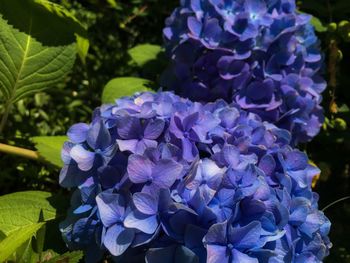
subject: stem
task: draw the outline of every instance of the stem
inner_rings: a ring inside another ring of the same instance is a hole
[[[34,151],[18,147],[8,145],[0,143],[0,152],[20,156],[29,159],[40,161],[41,159],[38,153]]]
[[[2,134],[8,118],[10,110],[11,110],[12,103],[11,102],[7,102],[5,106],[5,110],[1,120],[0,127],[0,134]]]
[[[341,198],[331,203],[322,209],[323,212],[327,209],[336,204],[340,202],[344,201],[348,199],[350,199],[350,196],[346,196],[346,197]]]

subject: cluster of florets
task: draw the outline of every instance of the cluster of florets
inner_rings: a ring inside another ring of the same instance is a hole
[[[321,94],[327,83],[319,76],[323,58],[320,52],[318,40],[310,23],[311,16],[297,13],[294,0],[181,0],[181,4],[166,21],[166,26],[163,32],[167,51],[171,57],[172,63],[169,69],[165,74],[162,85],[175,91],[180,95],[196,101],[214,101],[219,98],[230,102],[234,101],[242,108],[258,114],[264,120],[291,131],[294,144],[308,141],[318,133],[324,118],[320,103],[322,99]]]
[[[288,146],[290,139],[289,132],[261,120],[259,116],[243,111],[235,104],[229,104],[222,100],[206,104],[195,103],[168,92],[143,93],[117,100],[115,104],[102,106],[95,111],[91,124],[75,124],[68,131],[69,141],[65,143],[62,153],[64,165],[60,175],[60,184],[65,187],[78,187],[72,199],[72,207],[66,220],[61,225],[61,230],[68,245],[74,249],[86,250],[88,261],[95,262],[106,251],[128,263],[128,256],[145,256],[148,262],[173,262],[174,256],[193,262],[223,263],[230,262],[320,262],[328,253],[330,245],[328,238],[330,222],[317,207],[317,195],[311,191],[312,178],[320,171],[309,163],[305,154]]]

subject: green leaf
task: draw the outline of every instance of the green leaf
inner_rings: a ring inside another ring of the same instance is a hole
[[[86,56],[87,56],[90,44],[88,39],[78,36],[77,37],[77,51],[80,58],[83,64],[87,63],[86,62]]]
[[[35,38],[39,42],[46,46],[57,46],[70,45],[76,41],[76,35],[78,35],[85,38],[87,34],[83,25],[68,11],[64,7],[46,0],[0,0],[0,13],[7,22],[20,31]]]
[[[6,100],[13,103],[24,97],[29,95],[51,87],[61,81],[66,74],[70,71],[74,63],[76,54],[75,44],[64,46],[44,46],[30,35],[21,32],[9,25],[4,19],[0,18],[0,89],[3,95]],[[29,29],[33,27],[30,22],[28,25]]]
[[[153,60],[156,60],[162,53],[162,49],[161,47],[157,45],[147,44],[141,44],[129,50],[128,52],[131,57],[136,64],[140,67],[144,66],[144,65]]]
[[[1,241],[0,246],[0,262],[3,262],[10,256],[23,244],[35,234],[45,223],[41,222],[42,223],[36,223],[27,225],[23,227],[19,228],[15,231],[8,235],[5,239]]]
[[[140,78],[130,77],[122,77],[120,78],[115,78],[108,82],[104,88],[102,96],[102,102],[105,103],[111,103],[115,101],[115,99],[125,96],[130,96],[134,94],[136,92],[147,91],[151,91],[150,87],[153,83],[149,80],[144,79]]]
[[[7,236],[11,234],[19,229],[41,222],[49,221],[55,219],[57,216],[57,211],[58,199],[51,194],[51,193],[39,191],[27,191],[23,192],[18,192],[2,196],[0,196],[0,231],[4,233]]]
[[[78,263],[83,257],[83,252],[81,251],[74,251],[72,252],[68,252],[62,255],[57,256],[47,261],[44,261],[44,263]]]
[[[314,16],[312,16],[311,23],[315,28],[316,31],[319,32],[325,32],[327,31],[327,27],[324,26],[320,19]]]
[[[68,140],[66,136],[40,136],[38,137],[32,137],[31,140],[37,145],[35,145],[38,151],[40,156],[46,160],[48,162],[56,166],[61,167],[63,166],[63,163],[61,159],[61,150],[64,142]]]

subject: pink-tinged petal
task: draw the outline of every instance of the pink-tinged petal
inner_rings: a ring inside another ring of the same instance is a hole
[[[136,152],[137,145],[139,141],[137,139],[125,140],[121,140],[117,139],[116,141],[121,152],[122,151],[129,151],[133,153],[137,153]]]
[[[134,154],[129,157],[127,170],[129,175],[130,180],[134,183],[142,183],[147,182],[150,178],[151,180],[152,168],[152,164],[150,160],[143,156]]]
[[[156,198],[150,194],[140,192],[133,194],[133,201],[136,208],[141,212],[147,215],[153,215],[157,213],[158,207],[158,202],[157,198]]]
[[[272,175],[275,170],[276,164],[275,160],[274,159],[270,154],[263,156],[260,161],[258,167],[262,170],[263,170],[266,175]]]
[[[226,246],[212,245],[208,245],[206,246],[207,250],[207,263],[228,263],[229,261],[229,256],[226,252],[227,249]]]
[[[120,225],[113,225],[113,226],[107,229],[103,242],[106,247],[113,256],[119,256],[123,254],[131,244],[133,241],[135,235],[135,231],[132,229],[127,229]]]
[[[124,225],[129,228],[134,228],[139,230],[147,234],[153,234],[156,230],[158,226],[158,222],[157,217],[156,215],[151,215],[151,216],[143,214],[136,210],[127,215],[124,221]]]
[[[70,154],[73,160],[77,162],[79,169],[83,171],[87,171],[91,169],[93,166],[95,155],[95,153],[89,151],[80,145],[75,145],[71,150]]]
[[[88,133],[89,127],[89,125],[84,123],[77,123],[70,127],[67,133],[69,140],[74,143],[82,143],[82,142],[86,141]]]
[[[75,146],[75,144],[70,142],[64,142],[63,147],[61,151],[61,158],[64,164],[70,164],[71,160],[71,156],[70,153],[71,149]]]
[[[172,160],[160,160],[155,166],[152,171],[153,183],[157,185],[161,188],[169,188],[179,177],[182,171],[183,167],[182,165]]]
[[[144,131],[144,138],[151,140],[155,140],[163,133],[165,125],[165,123],[163,120],[157,119],[155,120],[150,120],[146,127]]]

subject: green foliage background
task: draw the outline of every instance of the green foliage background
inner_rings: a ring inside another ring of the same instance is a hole
[[[64,80],[48,91],[36,93],[34,96],[16,101],[8,120],[5,131],[0,137],[1,142],[35,150],[34,143],[30,138],[36,136],[64,135],[71,124],[78,122],[89,122],[93,109],[101,104],[101,96],[104,86],[113,78],[128,76],[136,76],[156,82],[163,67],[163,64],[138,65],[131,60],[129,49],[137,45],[147,43],[161,45],[164,21],[174,7],[178,5],[178,0],[54,0],[64,6],[87,28],[87,37],[90,42],[90,48],[85,60],[77,59],[72,71]],[[350,15],[350,0],[304,0],[298,3],[301,11],[312,14],[320,20],[314,20],[321,40],[326,62],[325,75],[330,85],[324,94],[324,106],[327,119],[321,134],[311,143],[302,146],[313,162],[321,168],[322,172],[315,188],[320,195],[320,207],[323,208],[331,202],[350,195],[350,89],[350,24],[346,22]],[[52,166],[0,153],[0,195],[23,190],[42,190],[58,193],[66,193],[58,186],[58,169]],[[325,212],[332,222],[331,239],[334,245],[330,256],[325,262],[350,262],[350,202],[347,200],[330,206]],[[63,250],[63,244],[55,244],[57,250]],[[0,116],[5,109],[0,105]]]

